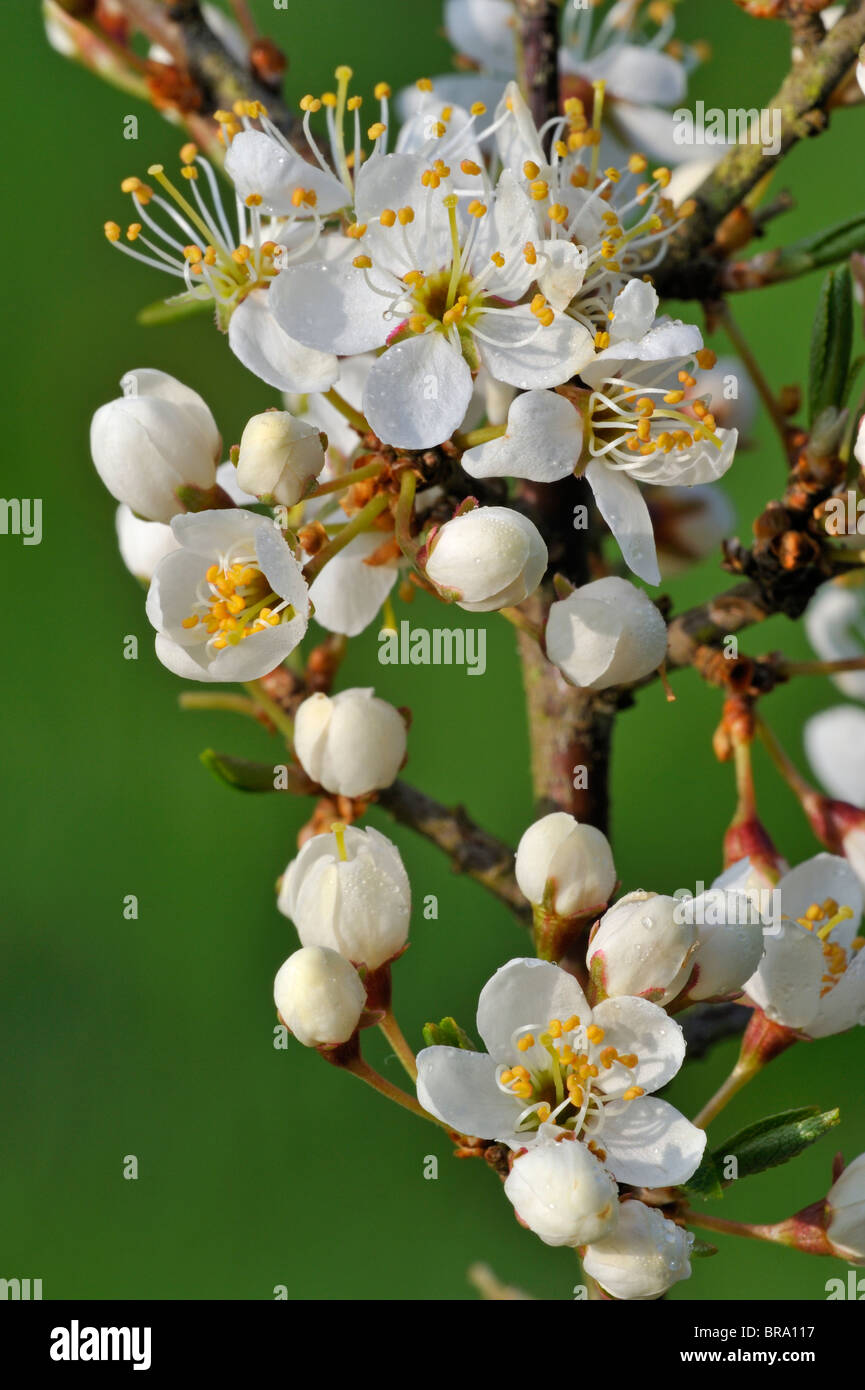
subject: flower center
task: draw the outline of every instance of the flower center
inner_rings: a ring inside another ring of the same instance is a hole
[[[183,628],[190,630],[202,625],[208,634],[208,645],[218,652],[250,636],[273,627],[294,616],[294,609],[285,601],[277,602],[275,607],[270,606],[278,597],[257,565],[255,555],[230,553],[208,568],[203,581],[199,584],[190,614],[182,622]]]
[[[849,953],[841,943],[830,939],[833,931],[842,922],[850,919],[855,915],[849,906],[840,906],[831,898],[820,904],[815,903],[808,907],[803,917],[796,920],[805,930],[816,933],[822,944],[825,972],[821,978],[820,998],[830,993],[845,973],[852,959],[865,945],[865,938],[857,935],[850,944]]]
[[[585,1137],[591,1150],[604,1159],[604,1151],[596,1144],[607,1116],[621,1113],[626,1103],[643,1095],[644,1089],[634,1083],[634,1072],[639,1060],[635,1053],[621,1054],[611,1045],[604,1046],[605,1031],[596,1024],[584,1025],[576,1015],[566,1020],[551,1019],[544,1030],[530,1024],[517,1028],[512,1038],[514,1052],[520,1054],[520,1060],[511,1065],[498,1067],[496,1078],[500,1090],[527,1102],[515,1125],[518,1132],[533,1132],[543,1123],[552,1122],[575,1137]],[[601,1076],[605,1080],[603,1089],[596,1084]]]

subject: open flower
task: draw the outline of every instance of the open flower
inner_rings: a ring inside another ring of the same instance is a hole
[[[554,386],[570,378],[593,353],[591,338],[585,327],[554,312],[541,292],[522,304],[536,277],[524,248],[535,233],[530,200],[506,171],[493,189],[482,165],[472,159],[461,160],[459,191],[454,191],[456,175],[434,148],[421,154],[396,154],[369,160],[356,176],[355,223],[350,230],[356,255],[283,270],[273,286],[273,310],[284,330],[312,348],[344,356],[386,347],[370,371],[363,397],[363,413],[381,440],[413,450],[439,444],[460,426],[472,397],[472,373],[483,363],[499,381],[524,388]]]
[[[592,1011],[576,979],[554,964],[534,959],[515,959],[500,968],[484,988],[478,1004],[477,1027],[488,1053],[439,1046],[423,1049],[418,1057],[418,1097],[426,1109],[460,1132],[502,1142],[517,1150],[538,1140],[540,1125],[549,1125],[590,1145],[617,1181],[655,1186],[684,1182],[697,1168],[707,1139],[667,1103],[649,1095],[676,1075],[686,1052],[681,1028],[647,1000],[624,997],[605,1001]]]
[[[586,1145],[558,1135],[544,1142],[540,1140],[514,1163],[504,1185],[505,1194],[513,1206],[520,1221],[551,1246],[579,1246],[602,1237],[614,1227],[618,1211],[618,1192],[616,1184],[599,1159]]]
[[[156,568],[148,594],[146,612],[157,632],[156,651],[161,662],[180,677],[205,681],[251,681],[274,669],[298,645],[307,629],[310,606],[308,592],[298,561],[272,521],[242,508],[195,513],[175,518],[171,525],[179,548],[164,558]]]
[[[691,1277],[690,1252],[693,1245],[693,1236],[665,1217],[660,1210],[634,1199],[621,1203],[616,1224],[611,1234],[590,1244],[582,1256],[583,1269],[613,1298],[625,1300],[647,1300],[659,1298],[677,1281]]]
[[[490,506],[473,508],[446,522],[433,538],[426,564],[426,573],[435,585],[467,611],[488,612],[521,602],[535,591],[543,578],[548,559],[546,546],[538,530],[528,518],[510,508]]]
[[[178,492],[189,487],[206,491],[214,486],[222,442],[212,414],[198,393],[164,372],[154,369],[135,369],[121,378],[122,396],[100,407],[93,416],[90,432],[91,452],[97,471],[111,494],[145,520],[166,523],[184,508]]]
[[[744,984],[747,994],[771,1021],[815,1039],[845,1031],[865,1018],[865,939],[858,934],[863,908],[863,888],[849,864],[841,857],[820,853],[789,871],[778,881],[782,918],[765,937],[765,953],[754,975]]]
[[[666,625],[657,608],[643,592],[623,578],[608,576],[575,589],[567,598],[552,603],[548,616],[545,639],[547,655],[571,682],[579,687],[599,690],[614,685],[638,680],[659,667],[665,658],[667,643]]]
[[[374,829],[337,826],[333,832],[316,835],[306,842],[283,876],[277,903],[279,910],[295,922],[302,944],[332,948],[356,964],[374,970],[399,954],[407,940],[411,909],[410,882],[395,844]]]
[[[334,794],[355,797],[392,785],[404,760],[407,740],[405,720],[397,709],[375,696],[372,689],[351,688],[330,697],[320,692],[311,695],[300,704],[295,719],[295,749],[298,759],[310,778]]]

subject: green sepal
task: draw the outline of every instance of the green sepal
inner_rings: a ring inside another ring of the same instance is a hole
[[[423,1037],[427,1046],[448,1046],[466,1050],[477,1050],[476,1046],[465,1031],[457,1023],[453,1017],[444,1017],[440,1023],[427,1023],[423,1029]]]
[[[292,786],[292,765],[287,765],[288,788],[278,788],[274,786],[275,774],[274,765],[233,757],[206,748],[200,755],[201,762],[221,781],[232,788],[246,792],[267,792],[295,790]]]
[[[698,1258],[709,1257],[718,1253],[718,1247],[695,1236],[690,1252],[691,1257]]]
[[[829,271],[822,284],[812,330],[809,371],[809,419],[811,426],[824,410],[830,407],[841,408],[844,403],[850,368],[853,327],[853,308],[852,281],[848,265],[843,265]]]
[[[213,303],[211,297],[193,298],[186,293],[163,300],[159,300],[140,309],[136,316],[136,322],[145,326],[152,326],[172,322],[186,318],[208,308],[212,308]]]

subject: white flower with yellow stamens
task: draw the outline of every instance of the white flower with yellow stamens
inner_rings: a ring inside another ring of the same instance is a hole
[[[580,371],[589,392],[569,391],[568,397],[550,391],[531,391],[516,398],[510,409],[504,435],[464,452],[462,465],[472,477],[513,476],[552,483],[573,473],[584,475],[630,569],[649,584],[661,582],[651,517],[638,482],[667,487],[689,487],[718,479],[732,464],[738,433],[717,429],[705,396],[685,403],[685,391],[698,385],[691,371],[695,364],[709,367],[715,355],[701,348],[700,332],[693,326],[661,319],[651,326],[657,299],[654,289],[640,281],[632,281],[616,296],[608,346]]]
[[[347,356],[386,347],[371,369],[363,394],[363,413],[378,437],[403,448],[426,448],[446,440],[463,421],[472,395],[472,373],[483,364],[498,381],[525,388],[557,385],[573,376],[594,352],[588,330],[555,311],[540,292],[529,298],[535,275],[522,250],[533,234],[534,220],[530,201],[506,172],[493,189],[482,165],[465,158],[458,168],[425,154],[394,154],[369,161],[357,175],[355,197],[356,221],[349,230],[357,254],[283,270],[274,284],[272,309],[285,331],[311,347]]]
[[[778,880],[782,918],[764,937],[765,953],[757,970],[745,984],[745,991],[770,1020],[813,1038],[832,1036],[865,1020],[865,938],[858,934],[863,910],[863,887],[844,858],[822,853],[795,867]]]
[[[557,1131],[586,1143],[618,1182],[662,1186],[686,1181],[698,1167],[706,1137],[669,1104],[650,1095],[678,1072],[686,1051],[681,1028],[653,1003],[630,997],[610,999],[591,1009],[577,980],[554,964],[533,959],[515,959],[500,968],[484,988],[478,1004],[477,1027],[488,1053],[441,1046],[428,1047],[418,1055],[418,1097],[426,1109],[459,1132],[502,1142],[517,1150],[537,1142],[541,1125],[550,1126],[541,1138]]]
[[[301,641],[308,623],[310,600],[300,565],[273,522],[253,512],[238,508],[174,517],[172,529],[179,548],[160,561],[152,579],[146,603],[147,616],[157,632],[155,653],[166,667],[181,677],[204,681],[252,681],[277,667]]]
[[[123,231],[118,223],[109,220],[104,228],[108,241],[133,258],[182,280],[186,290],[168,302],[181,304],[187,300],[212,301],[219,326],[228,333],[230,348],[244,365],[267,384],[283,390],[310,391],[327,390],[339,374],[335,357],[329,352],[317,352],[289,339],[270,314],[268,288],[281,267],[313,255],[321,228],[314,189],[295,203],[286,217],[263,216],[264,199],[258,190],[235,196],[234,214],[226,212],[212,165],[191,142],[181,149],[181,183],[171,180],[160,163],[147,170],[152,185],[132,176],[120,185],[133,201],[134,219]],[[259,103],[239,103],[246,116],[219,112],[225,141],[242,136],[241,120],[264,112]]]

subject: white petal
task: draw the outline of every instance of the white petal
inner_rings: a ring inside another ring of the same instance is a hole
[[[310,587],[310,596],[318,623],[329,631],[355,637],[374,621],[398,577],[398,566],[394,563],[372,566],[364,563],[366,557],[382,544],[382,532],[359,535],[325,565]]]
[[[528,305],[519,305],[504,314],[482,314],[477,322],[479,330],[495,340],[495,345],[480,340],[478,344],[484,364],[497,379],[524,389],[556,386],[578,374],[594,355],[593,340],[587,329],[566,315],[558,314],[550,325],[540,328],[530,342],[523,341],[539,326]]]
[[[863,911],[863,889],[856,875],[845,858],[821,852],[792,869],[780,879],[778,886],[781,896],[782,913],[794,920],[804,916],[810,906],[830,899],[852,910],[853,916],[845,923],[840,923],[833,931],[831,940],[846,943],[854,937]]]
[[[655,318],[658,304],[658,296],[653,286],[641,280],[634,279],[629,281],[616,297],[612,308],[613,316],[610,326],[610,339],[612,346],[626,340],[637,341],[649,331]]]
[[[764,934],[764,955],[756,972],[745,984],[745,991],[770,1019],[792,1028],[802,1028],[812,1020],[817,1012],[823,967],[822,944],[816,936],[793,923],[783,921]]]
[[[506,433],[502,437],[468,450],[462,456],[462,467],[474,478],[508,476],[552,483],[572,474],[580,454],[583,434],[581,417],[566,398],[550,391],[532,390],[516,397],[508,412]]]
[[[285,267],[277,275],[268,292],[271,297],[271,310],[284,331],[310,347],[344,356],[366,352],[383,345],[395,325],[383,317],[390,301],[370,287],[364,271],[343,260]]]
[[[639,105],[652,104],[671,106],[683,101],[687,88],[687,77],[684,65],[666,53],[655,50],[645,44],[638,45],[621,42],[612,44],[590,59],[567,63],[564,70],[576,72],[591,81],[602,80],[606,83],[607,95],[614,100],[622,98]]]
[[[503,965],[486,984],[479,998],[477,1017],[477,1030],[495,1062],[512,1064],[514,1060],[511,1038],[514,1031],[525,1024],[533,1024],[542,1028],[555,1018],[563,1021],[575,1014],[586,1024],[591,1019],[591,1011],[581,988],[575,978],[554,964],[530,958],[517,958]]]
[[[461,355],[441,333],[433,331],[395,344],[386,351],[370,372],[363,398],[364,413],[373,431],[386,443],[409,449],[423,449],[445,441],[459,426],[471,401],[472,387],[471,371]]]
[[[229,322],[228,336],[231,349],[241,362],[261,380],[279,390],[304,392],[328,390],[337,380],[339,370],[336,357],[331,353],[304,346],[287,334],[273,316],[270,296],[275,293],[273,288],[269,291],[253,291],[235,310]]]
[[[592,459],[585,469],[585,476],[591,487],[598,509],[612,532],[630,569],[648,584],[659,584],[661,579],[657,558],[652,523],[647,505],[638,485],[624,471],[609,467],[600,459]]]
[[[653,1096],[645,1096],[625,1103],[621,1114],[606,1119],[599,1139],[606,1153],[606,1165],[617,1181],[640,1186],[657,1187],[682,1183],[693,1175],[700,1163],[707,1140],[705,1132],[692,1124],[668,1103]]]
[[[584,249],[576,246],[572,241],[561,239],[542,241],[537,248],[542,267],[537,277],[538,288],[544,294],[552,308],[558,312],[566,309],[581,287],[585,278],[586,264]]]
[[[685,1057],[686,1046],[682,1028],[659,1007],[645,999],[628,996],[620,996],[603,1001],[592,1010],[592,1022],[605,1030],[604,1044],[614,1046],[620,1054],[635,1053],[638,1059],[633,1082],[648,1092],[657,1091],[677,1074]],[[609,1072],[602,1071],[597,1083],[604,1089],[617,1090],[620,1086],[621,1069],[614,1065]]]
[[[815,775],[831,796],[859,807],[865,807],[865,709],[847,704],[824,710],[808,719],[804,729],[804,742],[807,755]]]
[[[521,1101],[502,1092],[496,1082],[497,1063],[485,1053],[442,1046],[434,1046],[421,1050],[417,1056],[418,1075],[417,1084],[418,1098],[423,1107],[459,1132],[486,1139],[515,1138],[514,1129],[523,1105]]]
[[[506,74],[512,72],[515,66],[515,28],[516,18],[513,4],[506,0],[445,0],[444,19],[448,37],[456,50],[470,58],[487,70]]]
[[[861,951],[853,956],[847,970],[835,986],[821,999],[816,1013],[806,1027],[808,1036],[816,1039],[846,1031],[856,1025],[865,1023],[865,952]]]
[[[346,206],[350,201],[350,193],[336,176],[321,169],[318,164],[305,160],[295,151],[282,145],[272,136],[254,130],[241,132],[234,136],[226,153],[225,168],[242,201],[253,195],[263,198],[262,211],[279,216],[290,216],[297,211],[291,197],[297,189],[314,191],[316,195],[316,211],[324,217]]]

